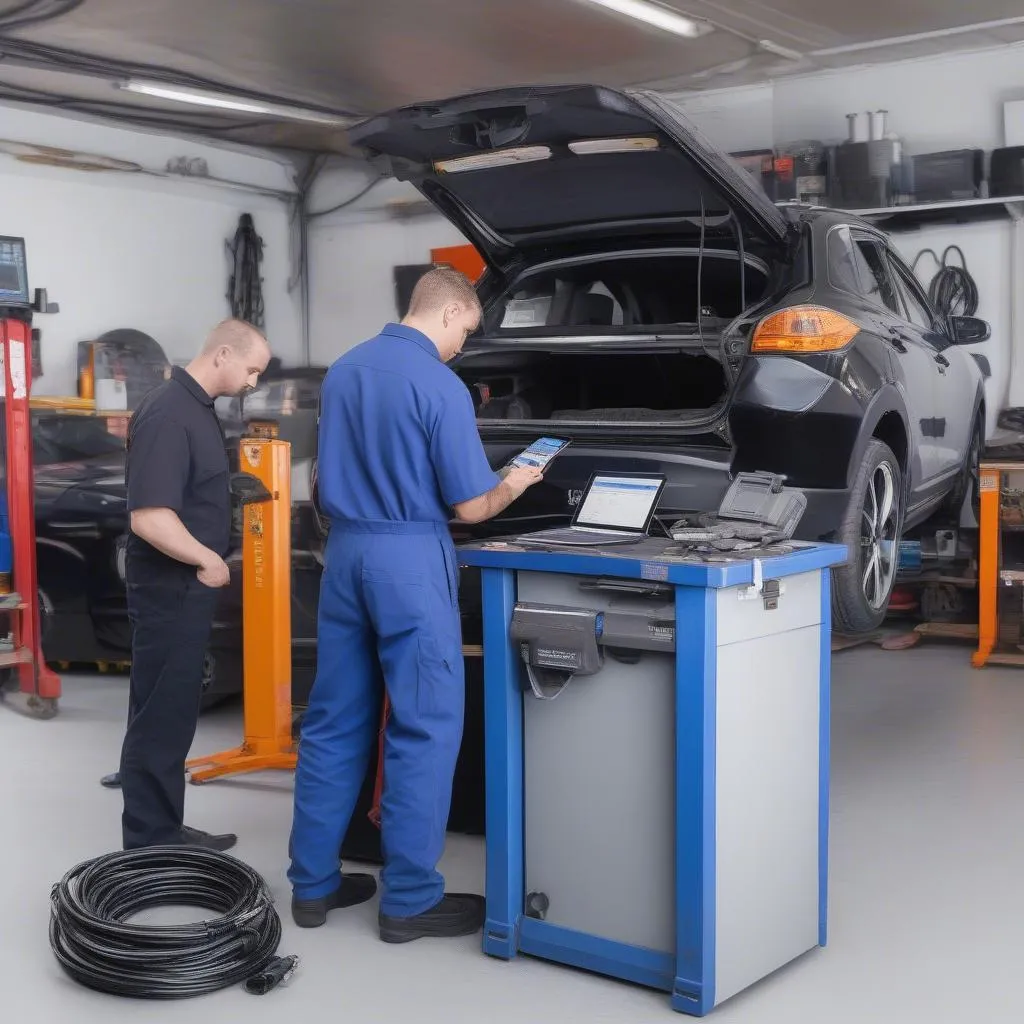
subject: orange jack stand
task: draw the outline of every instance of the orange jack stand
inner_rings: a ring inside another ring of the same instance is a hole
[[[191,783],[199,784],[225,776],[271,769],[294,770],[297,758],[292,733],[291,654],[291,539],[290,444],[279,440],[242,439],[240,468],[258,478],[270,495],[243,506],[243,619],[244,739],[241,747],[187,762]]]
[[[981,463],[979,479],[979,541],[978,566],[979,622],[978,631],[979,647],[972,657],[973,667],[980,668],[987,664],[991,658],[998,641],[998,604],[1000,549],[1000,508],[1002,484],[1002,466],[991,463]]]

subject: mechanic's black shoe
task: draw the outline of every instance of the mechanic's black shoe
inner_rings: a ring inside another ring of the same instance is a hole
[[[377,890],[377,882],[373,875],[366,874],[343,874],[340,887],[328,896],[317,899],[302,900],[292,897],[292,915],[296,925],[302,928],[314,928],[322,926],[331,910],[352,907],[366,902],[374,896]]]
[[[379,928],[381,940],[388,943],[403,943],[426,937],[456,937],[470,935],[480,930],[483,925],[485,916],[485,900],[478,895],[450,893],[445,895],[434,907],[418,915],[406,918],[389,916],[379,913]]]
[[[186,845],[197,846],[221,852],[227,851],[237,844],[237,836],[233,834],[212,834],[193,828],[182,826],[182,842]]]
[[[104,788],[117,789],[121,787],[121,779],[120,772],[118,771],[106,775],[101,778],[100,783]]]

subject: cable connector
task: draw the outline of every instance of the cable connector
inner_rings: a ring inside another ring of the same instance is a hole
[[[295,955],[283,957],[274,957],[262,972],[247,979],[245,986],[247,992],[256,995],[263,995],[271,991],[280,984],[288,981],[295,972],[299,964],[299,958]]]

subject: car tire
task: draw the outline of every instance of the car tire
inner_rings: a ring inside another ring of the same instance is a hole
[[[839,632],[852,635],[868,632],[878,627],[884,619],[896,576],[900,538],[902,534],[905,508],[903,477],[898,459],[889,447],[873,438],[865,453],[852,488],[850,502],[839,530],[837,541],[847,546],[849,556],[846,563],[833,571],[832,582],[833,627]]]
[[[953,489],[946,500],[944,511],[956,520],[959,525],[965,504],[969,500],[975,521],[979,522],[980,504],[980,467],[984,446],[984,418],[979,410],[972,428],[971,439],[964,463]]]

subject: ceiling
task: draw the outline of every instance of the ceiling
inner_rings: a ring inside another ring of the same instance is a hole
[[[676,91],[743,84],[827,68],[895,60],[1024,41],[1024,9],[1018,0],[781,0],[669,0],[661,5],[714,24],[714,31],[696,40],[669,35],[582,0],[293,0],[240,0],[234,4],[207,0],[0,0],[0,100],[18,100],[257,145],[326,152],[344,152],[344,127],[224,112],[140,96],[115,88],[115,81],[135,78],[238,93],[356,118],[396,105],[507,84],[574,82],[651,86]]]

